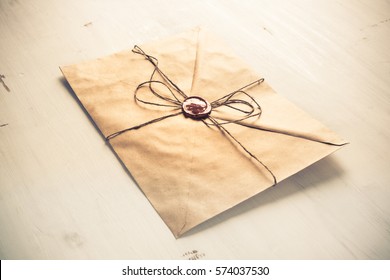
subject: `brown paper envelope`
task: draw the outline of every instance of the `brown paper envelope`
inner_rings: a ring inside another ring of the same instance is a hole
[[[274,185],[272,175],[230,137],[216,127],[206,126],[202,121],[189,118],[181,114],[121,134],[109,140],[114,150],[135,179],[137,183],[176,238],[199,224]],[[262,106],[262,116],[223,126],[230,134],[270,169],[279,182],[333,152],[346,143],[338,135],[274,92],[267,82],[244,90]],[[105,137],[124,129],[136,126],[171,113],[170,109],[162,109],[155,106],[143,106],[134,100],[134,92],[139,84],[148,80],[154,68],[143,56],[127,50],[105,57],[74,65],[61,67],[62,72],[81,102]],[[159,68],[189,96],[200,96],[211,102],[261,77],[227,50],[225,45],[203,30],[195,29],[166,39],[142,45],[143,51],[159,59]],[[233,114],[220,113],[220,121],[238,118]],[[210,114],[218,117],[218,109]]]

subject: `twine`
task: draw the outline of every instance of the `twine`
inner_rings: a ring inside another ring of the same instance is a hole
[[[145,53],[139,46],[135,45],[132,51],[133,53],[141,55],[152,64],[154,68],[148,81],[143,82],[138,85],[134,93],[134,98],[136,102],[154,106],[169,107],[174,111],[178,110],[180,111],[163,116],[141,124],[118,131],[107,136],[106,139],[109,140],[122,134],[128,131],[135,130],[160,121],[183,114],[182,110],[182,104],[184,100],[188,98],[187,94],[178,87],[158,66],[158,59]],[[264,78],[260,78],[210,103],[212,110],[220,107],[225,106],[242,114],[241,116],[231,120],[226,120],[220,121],[210,115],[204,118],[198,119],[208,126],[214,126],[243,149],[243,151],[267,170],[273,181],[273,185],[277,185],[277,180],[275,175],[265,163],[264,163],[244,146],[241,142],[230,133],[223,125],[233,123],[250,127],[240,122],[247,119],[256,117],[260,118],[262,111],[260,104],[250,95],[245,90],[251,87],[257,86],[264,82]],[[294,133],[289,133],[285,131],[281,131],[268,128],[259,128],[259,129],[270,132],[284,134],[326,144],[339,146],[339,144],[330,143]],[[148,101],[139,97],[138,93],[140,89],[147,86],[152,94],[163,102],[154,102]],[[157,92],[153,85],[161,85],[168,90],[170,96],[164,96]],[[154,77],[157,72],[164,81],[155,80]],[[249,101],[236,97],[241,94],[241,97],[246,97]]]

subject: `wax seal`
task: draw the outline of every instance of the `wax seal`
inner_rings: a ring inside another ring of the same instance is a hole
[[[202,98],[197,96],[192,96],[185,99],[182,104],[182,109],[185,116],[188,117],[195,119],[198,119],[207,117],[211,112],[211,106],[209,102]]]

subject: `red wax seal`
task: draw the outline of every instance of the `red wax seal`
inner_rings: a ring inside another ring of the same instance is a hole
[[[182,104],[182,109],[185,116],[188,117],[195,119],[198,119],[207,117],[210,113],[212,108],[209,102],[202,98],[197,96],[192,96],[185,99]]]

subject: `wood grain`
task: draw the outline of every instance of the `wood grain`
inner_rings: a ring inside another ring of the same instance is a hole
[[[106,0],[96,1],[0,0],[0,259],[7,259],[324,259],[390,259],[390,125],[390,3],[384,0],[278,1],[136,1]],[[95,58],[191,28],[198,25],[203,26],[222,37],[235,52],[265,77],[278,93],[289,99],[350,141],[350,145],[304,170],[273,188],[208,221],[176,240],[107,145],[61,76],[58,66]]]

